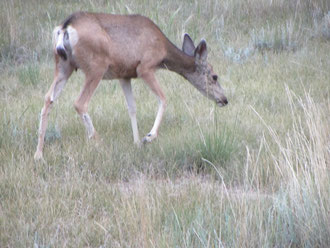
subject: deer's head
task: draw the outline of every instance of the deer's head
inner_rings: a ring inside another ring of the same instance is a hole
[[[220,85],[218,81],[218,77],[216,73],[214,73],[213,68],[207,61],[207,48],[206,41],[202,40],[196,48],[192,40],[188,34],[184,35],[183,47],[182,49],[184,53],[195,58],[195,70],[192,72],[186,75],[187,78],[202,94],[210,99],[215,101],[217,105],[221,107],[227,105],[228,103],[226,96],[224,94],[224,90]]]

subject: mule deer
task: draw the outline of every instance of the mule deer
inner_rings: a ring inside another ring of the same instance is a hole
[[[41,160],[48,116],[51,107],[74,70],[81,69],[85,75],[85,84],[74,105],[86,128],[88,137],[92,138],[97,135],[90,117],[87,111],[89,102],[101,79],[118,79],[125,95],[133,133],[134,143],[140,144],[136,115],[136,106],[131,87],[131,78],[142,78],[158,98],[159,102],[158,110],[154,124],[151,130],[143,139],[143,143],[151,142],[158,135],[158,131],[166,106],[166,99],[155,76],[155,71],[160,68],[171,70],[179,74],[185,78],[205,96],[215,101],[221,107],[228,103],[221,87],[217,80],[218,76],[214,73],[211,65],[207,63],[207,45],[203,39],[196,48],[190,36],[185,33],[182,50],[179,49],[167,39],[160,29],[148,18],[138,15],[119,15],[79,12],[71,15],[60,26],[56,27],[53,33],[53,47],[55,59],[55,78],[45,97],[44,105],[41,112],[37,150],[33,158]]]

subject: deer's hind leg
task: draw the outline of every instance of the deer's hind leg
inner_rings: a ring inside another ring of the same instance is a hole
[[[140,144],[138,129],[136,115],[136,105],[132,90],[131,81],[130,79],[121,79],[120,82],[121,87],[122,87],[125,97],[127,105],[127,107],[129,115],[131,121],[131,125],[133,133],[134,143],[138,145]]]
[[[43,155],[43,149],[45,134],[47,127],[48,119],[48,115],[50,111],[54,101],[57,99],[66,83],[68,79],[71,75],[74,69],[74,68],[69,61],[65,61],[61,59],[56,54],[55,61],[56,65],[55,70],[55,76],[53,82],[45,96],[44,105],[41,111],[40,121],[39,128],[38,143],[34,158],[36,160],[42,159]]]
[[[88,72],[84,71],[85,73],[85,83],[83,88],[79,96],[76,101],[75,100],[74,106],[77,112],[80,116],[83,122],[86,129],[88,138],[96,138],[98,137],[93,124],[92,120],[87,111],[88,111],[88,105],[95,90],[99,84],[100,80],[102,79],[107,67],[108,66],[103,66],[99,65],[93,70],[88,70]]]

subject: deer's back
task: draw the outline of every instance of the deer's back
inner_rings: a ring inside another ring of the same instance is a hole
[[[63,29],[70,25],[76,30],[79,38],[76,46],[74,52],[77,64],[82,66],[92,60],[100,60],[105,63],[108,63],[112,74],[109,78],[130,77],[136,77],[136,67],[141,63],[150,63],[150,67],[157,67],[166,56],[166,52],[168,40],[156,25],[148,18],[138,15],[118,15],[95,13],[88,13],[80,12],[72,15],[63,23]]]

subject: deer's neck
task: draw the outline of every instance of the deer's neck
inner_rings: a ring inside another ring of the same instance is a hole
[[[187,55],[179,49],[174,45],[169,43],[167,51],[167,55],[163,62],[163,66],[166,68],[179,74],[185,78],[188,78],[190,74],[194,72],[195,70],[195,61],[194,57]]]

